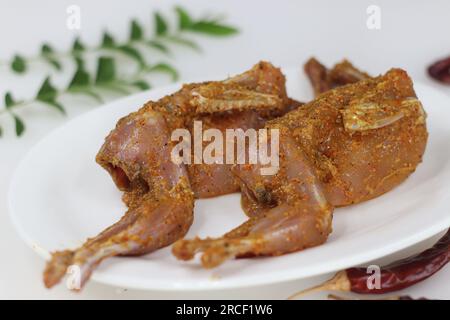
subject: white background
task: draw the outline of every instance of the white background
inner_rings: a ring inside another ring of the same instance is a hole
[[[78,33],[86,43],[97,44],[103,30],[107,29],[117,36],[125,37],[128,33],[128,22],[132,17],[151,25],[151,10],[158,9],[173,18],[172,4],[181,4],[196,17],[205,13],[225,13],[230,24],[239,26],[241,33],[236,37],[220,39],[199,37],[198,41],[203,49],[202,55],[182,49],[174,54],[173,63],[180,71],[182,80],[215,78],[243,70],[263,59],[282,66],[298,66],[300,73],[302,63],[312,54],[330,65],[345,57],[372,74],[381,73],[393,66],[405,68],[414,78],[432,85],[449,94],[450,88],[435,83],[428,79],[425,70],[427,65],[438,58],[450,55],[450,44],[448,40],[450,1],[348,1],[246,1],[238,0],[216,1],[154,1],[132,0],[125,1],[9,0],[2,0],[0,4],[0,60],[9,59],[16,51],[26,55],[34,55],[44,40],[61,49],[68,48]],[[0,124],[5,132],[0,141],[0,274],[0,298],[83,298],[87,299],[116,298],[273,298],[282,299],[299,289],[316,283],[326,277],[236,291],[231,290],[209,293],[140,292],[90,283],[81,294],[70,293],[62,286],[48,291],[41,284],[41,273],[45,263],[20,241],[10,223],[7,210],[7,191],[10,178],[18,161],[31,146],[53,128],[63,124],[67,119],[41,106],[33,106],[21,112],[27,124],[27,133],[20,139],[14,137],[10,118],[0,116]],[[11,89],[18,98],[26,98],[36,92],[44,73],[44,68],[37,66],[26,76],[10,75],[6,68],[0,68],[0,93]],[[406,291],[409,295],[450,299],[448,282],[450,271],[448,267],[430,279]],[[76,33],[66,28],[66,9],[71,3],[81,7],[82,29]],[[367,7],[374,4],[381,8],[381,30],[370,30],[366,27]],[[69,107],[69,118],[95,107],[89,100],[77,98],[66,102]],[[398,254],[402,256],[419,250],[429,244],[432,240]],[[56,85],[63,86],[67,81],[66,74],[55,75]],[[391,260],[396,257],[389,257],[383,260]],[[67,70],[73,67],[67,63]]]

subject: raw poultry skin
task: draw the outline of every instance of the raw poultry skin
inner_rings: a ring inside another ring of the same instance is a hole
[[[376,197],[392,189],[408,177],[421,161],[427,141],[426,116],[421,104],[416,97],[411,80],[404,70],[392,69],[384,75],[327,91],[302,107],[267,123],[266,127],[270,129],[276,128],[280,130],[280,169],[275,176],[260,176],[259,171],[260,165],[238,165],[233,168],[234,173],[239,177],[246,197],[246,205],[251,211],[250,220],[220,238],[180,240],[173,247],[173,252],[179,259],[188,260],[201,251],[203,267],[215,267],[227,259],[234,257],[283,254],[319,245],[325,242],[332,229],[332,213],[334,207],[350,205]]]
[[[44,271],[44,284],[50,288],[61,280],[69,266],[79,266],[80,288],[84,285],[97,265],[106,258],[119,255],[141,255],[169,245],[183,236],[188,230],[193,220],[194,198],[205,198],[239,191],[239,184],[231,171],[231,165],[192,165],[176,164],[171,161],[171,153],[174,143],[170,138],[173,130],[181,128],[191,130],[194,120],[203,121],[205,128],[214,127],[223,131],[230,128],[262,128],[267,120],[281,115],[302,104],[287,97],[285,87],[285,78],[279,69],[266,62],[260,62],[248,71],[223,81],[184,85],[180,91],[154,102],[150,101],[139,110],[119,120],[116,127],[107,137],[96,158],[97,162],[109,172],[118,188],[124,192],[123,200],[128,205],[128,210],[121,220],[93,238],[89,239],[79,249],[54,252]]]
[[[176,128],[192,128],[193,120],[200,119],[210,128],[261,128],[269,119],[282,115],[300,104],[287,98],[284,86],[284,78],[279,70],[266,63],[260,63],[248,72],[221,82],[185,85],[179,92],[147,104],[142,109],[122,119],[107,138],[96,159],[111,174],[117,186],[124,191],[124,200],[130,209],[121,220],[76,250],[55,252],[44,273],[45,284],[50,288],[60,280],[69,265],[80,266],[83,286],[97,265],[106,258],[117,255],[141,255],[168,245],[183,237],[192,223],[194,198],[209,197],[241,190],[244,208],[250,219],[246,223],[217,239],[180,240],[173,246],[173,253],[180,259],[189,260],[198,252],[203,252],[202,262],[205,267],[215,267],[228,258],[261,255],[278,255],[318,245],[325,242],[331,230],[333,208],[366,200],[377,196],[393,188],[407,177],[421,160],[427,137],[424,112],[420,103],[415,97],[411,81],[405,72],[395,69],[380,77],[362,81],[326,92],[310,103],[268,123],[266,127],[280,129],[280,169],[275,176],[260,176],[260,165],[177,165],[170,161],[170,151],[173,147],[169,134]]]
[[[248,71],[221,82],[209,82],[184,85],[181,90],[156,102],[150,102],[138,111],[120,120],[116,128],[106,139],[105,143],[97,156],[97,162],[110,172],[117,186],[125,192],[134,191],[134,184],[139,184],[139,180],[146,180],[144,184],[150,184],[160,173],[151,173],[145,178],[147,167],[159,168],[162,159],[151,141],[158,139],[158,135],[151,139],[144,136],[143,131],[136,133],[139,122],[151,110],[161,115],[165,120],[167,129],[170,133],[179,128],[186,128],[192,132],[193,121],[202,121],[204,130],[211,128],[217,128],[223,132],[227,129],[241,128],[245,130],[249,128],[262,128],[267,120],[281,115],[302,104],[287,97],[285,86],[285,78],[279,69],[266,62],[260,62]],[[239,191],[239,186],[231,172],[231,165],[221,165],[192,164],[186,167],[189,174],[189,180],[193,191],[197,198],[207,198]],[[125,121],[132,121],[135,138],[124,148],[125,140],[131,134],[123,130]],[[136,160],[130,152],[131,147],[141,155],[145,154],[145,161],[140,168],[136,168]],[[121,147],[126,152],[118,152]]]

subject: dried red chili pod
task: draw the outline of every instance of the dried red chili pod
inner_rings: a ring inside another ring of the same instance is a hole
[[[331,279],[323,284],[313,288],[305,290],[290,297],[292,299],[311,293],[325,290],[336,291],[346,291],[363,294],[382,294],[400,290],[411,286],[426,279],[436,273],[448,263],[450,259],[450,228],[445,235],[432,247],[418,254],[405,259],[400,260],[382,268],[380,274],[380,286],[377,288],[368,287],[369,278],[373,274],[368,274],[366,268],[350,268],[339,272]]]
[[[450,84],[450,57],[443,59],[436,62],[429,67],[428,68],[428,74],[434,79],[438,81],[443,83]]]

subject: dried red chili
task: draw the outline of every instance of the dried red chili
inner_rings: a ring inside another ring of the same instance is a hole
[[[450,84],[450,57],[437,61],[428,68],[428,72],[431,77],[436,80],[443,83]]]
[[[380,276],[380,288],[368,288],[368,280],[372,275],[367,273],[367,268],[350,268],[337,273],[332,279],[321,285],[294,295],[290,298],[295,298],[302,295],[318,291],[328,290],[339,291],[349,291],[362,294],[382,294],[400,290],[411,286],[426,279],[436,273],[448,263],[450,259],[450,228],[445,235],[432,247],[418,254],[408,258],[400,260],[382,268]]]

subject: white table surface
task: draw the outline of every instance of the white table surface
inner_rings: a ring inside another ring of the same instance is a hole
[[[0,7],[0,59],[9,58],[13,53],[34,54],[44,40],[59,48],[67,48],[76,34],[66,28],[66,8],[72,4],[80,5],[82,24],[79,33],[86,42],[96,44],[104,27],[118,35],[127,36],[129,19],[134,16],[142,21],[150,21],[151,10],[156,9],[173,16],[171,7],[182,2],[184,7],[197,16],[208,12],[228,15],[226,20],[242,29],[237,37],[223,39],[199,38],[199,43],[204,49],[202,55],[182,50],[176,53],[173,64],[180,70],[182,81],[236,73],[263,59],[281,66],[298,66],[300,73],[302,62],[313,55],[330,65],[345,57],[372,74],[379,74],[393,66],[405,68],[415,78],[450,94],[450,88],[435,83],[427,78],[425,67],[437,58],[450,55],[450,42],[446,33],[450,28],[450,1],[436,0],[432,2],[404,0],[392,1],[357,0],[353,1],[255,1],[230,0],[216,1],[153,1],[131,0],[125,1],[89,0],[2,0]],[[19,139],[14,136],[10,119],[0,116],[0,123],[6,132],[0,140],[0,246],[0,298],[7,299],[184,299],[216,298],[221,299],[283,299],[299,289],[313,285],[329,277],[329,275],[262,287],[210,292],[180,293],[129,290],[91,283],[79,294],[70,293],[63,285],[47,291],[40,280],[44,261],[22,242],[11,225],[7,209],[7,193],[10,179],[18,162],[27,150],[47,133],[76,115],[95,107],[89,100],[79,98],[66,101],[69,115],[66,119],[51,111],[42,110],[38,105],[23,112],[27,125],[27,133]],[[0,70],[0,94],[11,89],[20,98],[27,98],[35,92],[44,74],[44,69],[37,67],[26,77],[11,75],[4,68]],[[444,299],[450,299],[450,267],[446,268],[430,279],[403,292],[415,296]],[[367,7],[374,4],[381,8],[381,30],[370,30],[366,27]],[[421,250],[433,243],[434,238],[382,260],[389,261]],[[54,76],[60,84],[68,79],[63,74]]]

